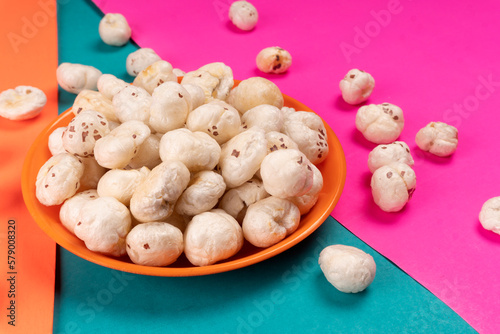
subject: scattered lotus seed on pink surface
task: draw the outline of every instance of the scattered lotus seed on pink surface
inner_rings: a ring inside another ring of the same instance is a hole
[[[231,4],[229,11],[229,18],[233,24],[237,27],[242,30],[248,31],[253,29],[256,25],[258,20],[258,13],[255,7],[250,3],[246,1],[236,1]]]
[[[256,58],[256,64],[259,70],[265,73],[274,73],[278,74],[286,72],[292,63],[292,58],[289,52],[283,48],[276,46],[265,48],[259,52]]]
[[[352,105],[356,105],[361,103],[367,100],[370,96],[374,88],[375,84],[374,78],[368,73],[364,71],[357,69],[351,69],[346,75],[340,82],[339,85],[344,101]]]

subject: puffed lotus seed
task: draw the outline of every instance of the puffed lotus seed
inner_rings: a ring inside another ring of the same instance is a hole
[[[71,197],[76,193],[80,186],[80,180],[84,171],[84,166],[82,160],[69,153],[60,153],[48,159],[38,172],[36,179],[36,198],[44,205],[49,206],[61,204],[67,199]]]
[[[151,134],[149,127],[140,121],[132,120],[123,123],[95,143],[94,150],[94,155],[98,163],[105,168],[122,168],[126,167],[138,152],[138,149]]]
[[[126,19],[122,14],[116,13],[109,13],[104,15],[99,24],[99,34],[104,43],[114,46],[122,46],[126,44],[129,40],[131,36],[131,29]]]
[[[398,106],[388,103],[383,103],[378,105],[372,104],[360,107],[357,113],[355,121],[356,127],[368,141],[378,144],[387,144],[396,140],[400,135],[404,126],[404,119],[402,110]]]
[[[23,120],[33,118],[40,114],[47,101],[46,96],[43,91],[35,87],[29,86],[17,86],[16,88],[3,91],[0,95],[0,116],[12,120]]]
[[[219,207],[235,218],[240,223],[242,222],[247,210],[248,206],[260,200],[270,196],[265,190],[263,186],[262,181],[256,178],[252,178],[240,186],[231,189],[226,192],[219,203]]]
[[[216,141],[207,134],[203,132],[197,131],[193,132],[186,128],[182,128],[170,131],[163,135],[160,141],[160,145],[159,152],[160,156],[163,161],[170,161],[175,160],[180,161],[188,168],[190,172],[195,173],[204,170],[212,170],[219,162],[221,154],[221,148]]]
[[[267,104],[275,106],[280,109],[284,106],[284,98],[279,88],[274,83],[267,79],[260,77],[251,77],[240,82],[238,86],[234,87],[230,92],[226,101],[233,106],[242,114],[254,107],[263,104]]]
[[[367,100],[370,96],[374,88],[375,84],[374,78],[368,73],[361,70],[355,69],[351,69],[346,75],[340,82],[339,85],[344,101],[352,105],[356,105],[361,103]]]
[[[286,72],[292,64],[292,58],[289,52],[281,47],[274,46],[263,49],[259,52],[256,58],[256,64],[259,70],[265,73],[273,73],[278,74]]]
[[[95,199],[99,197],[98,192],[94,189],[90,189],[85,191],[77,193],[73,196],[65,201],[62,205],[59,212],[59,218],[61,222],[68,230],[74,234],[74,228],[78,222],[78,217],[82,208],[84,204]]]
[[[133,52],[128,55],[126,61],[126,65],[127,73],[131,76],[135,77],[142,71],[157,61],[161,60],[161,58],[153,49],[149,48],[141,48]]]
[[[86,246],[89,250],[118,257],[126,253],[125,239],[131,228],[131,216],[127,207],[116,199],[112,197],[99,197],[92,201],[87,201],[83,206],[78,216],[78,221],[74,227],[75,235],[79,238],[84,241]]]
[[[100,139],[104,137],[110,132],[108,123],[105,117],[101,113],[91,110],[87,110],[81,112],[71,120],[63,134],[63,146],[66,151],[81,157],[93,156],[96,142]]]
[[[150,115],[149,124],[154,130],[160,133],[165,133],[169,131],[184,127],[188,115],[192,108],[192,100],[190,95],[184,87],[178,83],[169,81],[162,84],[154,89],[151,101],[150,110]]]
[[[319,257],[319,265],[327,280],[336,288],[340,291],[346,293],[356,293],[365,290],[374,280],[376,272],[376,264],[372,256],[355,247],[344,245],[331,245],[322,250]]]
[[[182,215],[193,216],[209,210],[215,207],[219,199],[224,193],[226,189],[226,185],[221,175],[213,171],[206,170],[197,173],[192,176],[189,184],[177,201],[175,208],[176,212]]]
[[[260,167],[262,162],[267,154],[267,142],[264,130],[254,127],[237,135],[232,138],[222,146],[221,155],[219,163],[219,167],[224,180],[229,188],[238,187],[253,177]]]
[[[113,169],[106,172],[99,180],[96,188],[99,195],[101,197],[107,196],[115,198],[126,206],[130,206],[130,200],[137,186],[149,175],[150,171],[147,167],[143,167],[139,169],[124,170],[120,169]]]
[[[97,88],[100,93],[109,100],[113,100],[114,96],[125,87],[129,86],[129,84],[113,75],[109,74],[102,74],[99,78],[97,82]]]
[[[246,1],[236,1],[231,4],[229,11],[229,18],[233,24],[237,27],[242,30],[248,31],[253,29],[256,25],[258,21],[258,13],[255,7],[250,3]]]
[[[186,127],[193,132],[197,131],[204,132],[217,141],[220,146],[235,136],[240,132],[241,120],[239,113],[234,107],[222,101],[214,100],[191,111],[187,116],[186,123]]]
[[[324,161],[329,153],[329,149],[327,132],[322,120],[317,114],[311,112],[301,111],[296,111],[296,112],[288,114],[284,121],[283,132],[291,138],[298,146],[300,151],[304,153],[311,163],[316,165]]]
[[[369,153],[368,158],[368,164],[369,170],[373,173],[377,169],[385,165],[387,165],[393,162],[400,162],[405,163],[410,166],[414,166],[414,161],[411,154],[408,146],[405,142],[401,141],[396,141],[390,144],[383,144],[376,147]]]
[[[115,109],[115,113],[120,122],[124,122],[134,120],[140,121],[146,124],[149,124],[150,112],[150,108],[152,101],[152,97],[145,89],[131,85],[124,88],[113,97],[112,104]]]
[[[184,248],[183,235],[181,231],[173,225],[161,222],[151,222],[136,225],[126,237],[126,250],[132,262],[140,265],[161,267],[169,265],[177,260],[182,253]]]
[[[130,209],[132,214],[138,221],[143,222],[163,221],[169,217],[173,212],[175,203],[189,184],[190,178],[190,173],[186,166],[180,161],[166,161],[156,166],[138,186],[134,192],[130,201]]]
[[[375,203],[384,211],[389,212],[396,212],[401,210],[411,198],[416,186],[416,177],[414,172],[411,167],[404,163],[396,162],[378,168],[373,174],[371,180],[372,195]]]
[[[271,196],[256,202],[248,207],[246,214],[243,220],[242,226],[244,238],[256,247],[269,247],[279,242],[296,230],[300,221],[300,211],[293,203],[287,200]]]
[[[84,89],[97,90],[97,82],[102,73],[101,71],[94,67],[86,65],[71,63],[61,63],[58,67],[56,73],[57,81],[61,88],[71,93],[78,94]]]
[[[479,214],[479,219],[482,226],[487,230],[489,230],[497,234],[500,234],[500,197],[494,197],[487,200],[483,205]]]
[[[221,209],[214,209],[194,216],[188,224],[184,234],[184,249],[186,256],[191,263],[196,266],[207,266],[228,258],[237,253],[243,247],[243,233],[241,227],[235,219]]]
[[[416,137],[415,141],[418,147],[424,151],[427,151],[437,156],[444,157],[450,156],[456,151],[458,143],[458,130],[452,126],[442,122],[431,122],[418,131]]]
[[[265,130],[266,133],[273,131],[280,132],[282,129],[284,122],[284,118],[283,114],[280,109],[276,107],[271,105],[263,104],[264,105],[257,106],[247,111],[241,118],[241,122],[243,130],[245,130],[254,126],[257,126]]]
[[[177,76],[173,72],[172,65],[168,62],[163,60],[159,60],[147,67],[137,75],[133,82],[134,85],[145,89],[149,94],[153,94],[153,90],[164,83],[169,82],[173,82],[177,83]]]
[[[276,197],[284,198],[301,196],[305,194],[312,188],[314,173],[312,168],[312,164],[302,152],[292,149],[279,150],[269,153],[263,160],[260,167],[260,172],[265,190],[270,194]]]

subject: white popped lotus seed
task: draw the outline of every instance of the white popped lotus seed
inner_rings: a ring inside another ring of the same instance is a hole
[[[316,114],[312,112],[298,111],[297,112],[291,113],[286,117],[283,128],[283,132],[291,138],[298,146],[300,151],[304,153],[311,162],[316,165],[325,160],[329,152],[328,139],[325,126],[321,118]]]
[[[108,99],[112,100],[115,95],[125,87],[129,86],[128,83],[110,74],[102,74],[99,78],[97,82],[97,86],[98,90],[102,95]]]
[[[264,130],[255,127],[237,135],[231,139],[222,146],[221,155],[219,163],[219,168],[228,188],[234,188],[239,186],[251,179],[260,168],[261,163],[267,154],[267,142]]]
[[[95,158],[91,156],[88,157],[82,157],[81,159],[83,163],[84,167],[84,173],[80,180],[80,190],[87,189],[96,189],[99,181],[102,176],[109,170],[99,165]]]
[[[276,197],[283,198],[295,197],[304,195],[312,188],[313,184],[314,173],[312,168],[312,164],[302,152],[292,149],[274,151],[270,153],[264,158],[260,167],[260,172],[265,190],[270,194]]]
[[[377,144],[387,144],[396,140],[402,132],[404,125],[404,119],[402,110],[398,106],[388,103],[383,103],[378,105],[372,104],[361,107],[357,112],[355,121],[356,127],[363,135],[368,140]]]
[[[92,251],[114,256],[123,256],[126,252],[126,237],[131,228],[131,216],[128,208],[113,197],[98,197],[96,200],[88,201],[83,205],[78,217],[78,221],[74,227],[74,231],[76,236],[85,242],[86,247]]]
[[[181,82],[182,85],[190,84],[198,86],[202,88],[204,95],[204,103],[211,101],[213,98],[212,94],[215,88],[219,83],[219,80],[213,75],[206,71],[197,69],[199,70],[192,71],[185,74]]]
[[[186,127],[193,132],[196,131],[204,132],[217,141],[221,145],[223,144],[240,132],[241,120],[239,113],[235,108],[223,101],[214,100],[195,109],[188,114],[186,122]]]
[[[184,234],[184,251],[189,261],[196,266],[207,266],[228,258],[236,254],[242,247],[244,242],[242,229],[235,219],[221,209],[215,209],[210,211],[194,216],[188,224]]]
[[[411,167],[404,163],[396,162],[379,168],[372,174],[371,183],[372,195],[375,203],[384,211],[389,212],[396,212],[401,210],[411,198],[416,186],[416,177],[414,172]]]
[[[269,104],[275,106],[280,109],[284,106],[284,98],[279,88],[274,83],[267,79],[260,77],[251,77],[240,82],[238,86],[234,87],[230,92],[226,101],[233,106],[243,115],[248,110],[262,104]]]
[[[127,252],[132,262],[140,265],[161,267],[169,265],[176,261],[178,257],[182,254],[184,248],[183,235],[181,231],[176,227],[170,224],[159,222],[150,222],[137,225],[130,231],[126,238]]]
[[[65,131],[67,127],[59,127],[54,130],[49,136],[48,141],[48,148],[52,155],[55,155],[61,153],[66,153],[66,150],[64,149],[63,140],[64,131]]]
[[[215,207],[219,199],[223,195],[226,188],[226,185],[221,175],[213,171],[206,170],[197,173],[192,177],[188,186],[179,198],[176,204],[175,209],[176,212],[182,215],[193,216],[209,210]]]
[[[340,291],[346,293],[356,293],[364,290],[373,282],[376,272],[376,264],[372,256],[355,247],[337,244],[329,246],[323,249],[319,257],[319,265],[327,280],[336,288]]]
[[[153,49],[149,48],[141,48],[133,52],[128,55],[126,61],[126,67],[128,74],[134,77],[138,75],[142,71],[146,68],[151,65],[155,62],[161,60],[161,58]]]
[[[482,226],[487,230],[489,230],[495,233],[500,234],[500,197],[494,197],[487,200],[483,205],[479,214],[479,220]]]
[[[228,190],[221,199],[218,206],[236,219],[240,224],[242,222],[247,210],[248,206],[260,200],[269,196],[269,195],[265,190],[263,186],[262,181],[256,178],[252,178],[240,186]]]
[[[256,64],[259,70],[265,73],[274,73],[278,74],[286,72],[292,63],[292,58],[289,52],[281,47],[274,46],[263,49],[259,52],[256,58]]]
[[[437,156],[444,157],[452,155],[456,150],[458,143],[458,130],[452,126],[442,122],[431,122],[417,132],[415,141],[418,147],[424,151],[427,151]]]
[[[133,82],[134,85],[145,89],[149,94],[153,94],[153,92],[157,87],[166,82],[173,82],[177,83],[177,76],[173,72],[172,65],[168,62],[163,60],[159,60],[147,67],[137,75]]]
[[[213,62],[205,65],[199,68],[199,70],[208,72],[211,75],[218,79],[218,84],[214,87],[211,96],[216,99],[224,100],[228,97],[229,91],[233,88],[234,84],[233,75],[232,69],[228,66],[221,62]]]
[[[94,153],[94,148],[97,141],[105,136],[110,132],[107,120],[101,113],[90,110],[82,111],[71,120],[63,134],[63,146],[67,152],[83,157],[92,156]]]
[[[144,166],[150,169],[152,169],[161,163],[161,160],[159,152],[160,141],[161,137],[157,134],[152,134],[147,137],[143,143],[139,146],[135,155],[130,161],[127,167],[134,169],[139,169]]]
[[[279,242],[296,230],[300,221],[300,213],[298,208],[291,202],[287,200],[271,196],[256,202],[248,207],[246,214],[243,220],[242,226],[244,238],[256,247],[269,247]]]
[[[104,15],[99,24],[99,34],[104,43],[114,46],[122,46],[126,44],[129,40],[131,36],[131,29],[126,19],[122,14],[116,13],[109,13]]]
[[[62,153],[51,157],[40,169],[37,175],[36,182],[36,198],[44,205],[49,206],[61,204],[67,199],[71,197],[76,193],[80,186],[80,179],[84,172],[84,166],[82,160],[69,153]]]
[[[185,74],[181,82],[183,84],[192,84],[200,86],[203,90],[205,95],[205,102],[209,102],[213,99],[225,100],[234,84],[232,68],[220,62],[216,62],[205,65],[194,71],[189,72]]]
[[[151,133],[149,127],[140,121],[131,120],[123,123],[113,130],[106,136],[97,141],[94,148],[94,154],[97,161],[103,167],[112,169],[115,168],[123,168],[128,165],[138,152],[138,149]]]
[[[65,201],[62,205],[59,212],[59,218],[61,222],[70,232],[74,233],[74,227],[78,222],[78,218],[81,210],[84,204],[97,198],[98,198],[98,192],[94,189],[90,189],[85,191],[77,193],[73,196]]]
[[[115,113],[113,105],[111,100],[107,98],[101,93],[97,91],[89,90],[84,89],[78,94],[75,99],[72,107],[72,111],[75,116],[83,111],[90,110],[96,111],[102,114],[109,121],[115,122],[119,121]]]
[[[269,153],[277,150],[284,149],[294,149],[299,150],[298,146],[291,138],[284,134],[280,132],[275,131],[271,131],[266,133],[266,138],[267,142],[268,150]]]
[[[113,169],[106,172],[100,179],[97,185],[97,192],[100,197],[108,196],[115,198],[126,206],[130,206],[130,200],[137,186],[149,175],[150,171],[147,167],[143,167],[140,169],[125,170],[119,169]]]
[[[65,90],[71,93],[78,94],[84,89],[95,90],[97,89],[97,82],[102,73],[96,67],[81,64],[69,63],[61,63],[58,67],[56,73],[58,84]]]
[[[193,132],[186,128],[182,128],[170,131],[163,135],[160,141],[160,145],[159,152],[160,156],[163,161],[170,161],[175,160],[180,161],[188,168],[190,172],[195,173],[204,170],[213,170],[219,162],[221,154],[221,148],[217,142],[206,133],[197,131]]]
[[[242,30],[248,31],[253,29],[256,25],[258,21],[258,13],[255,7],[250,3],[246,1],[236,1],[231,4],[229,11],[229,18],[233,24],[237,27]]]
[[[313,184],[310,190],[303,195],[287,198],[298,207],[301,215],[308,213],[316,203],[319,197],[319,194],[323,187],[323,177],[320,170],[314,165],[312,164],[310,165],[313,170]]]
[[[121,123],[132,120],[137,120],[149,125],[150,112],[150,108],[152,101],[151,95],[145,90],[143,88],[130,85],[124,88],[113,97],[112,103],[115,109],[115,114]]]
[[[203,89],[201,86],[194,84],[189,84],[183,83],[185,84],[181,84],[183,88],[184,87],[191,97],[192,103],[192,107],[191,109],[193,110],[197,108],[205,103],[205,94]]]
[[[155,167],[137,187],[132,196],[130,203],[130,209],[133,215],[138,221],[143,222],[163,221],[171,215],[174,209],[175,203],[187,186],[190,180],[190,173],[186,166],[180,161],[166,161]]]
[[[339,85],[344,101],[352,105],[359,104],[367,100],[370,96],[374,88],[375,84],[374,78],[368,73],[361,70],[355,69],[351,69],[346,75],[340,82]]]
[[[410,166],[414,166],[414,161],[411,154],[408,146],[405,142],[401,141],[396,141],[390,144],[383,144],[376,147],[369,153],[368,158],[368,164],[369,170],[373,173],[377,169],[385,165],[387,165],[393,162],[400,162],[405,163]]]
[[[284,118],[283,114],[280,109],[276,107],[271,105],[263,104],[264,105],[257,106],[249,110],[241,117],[242,127],[244,129],[250,128],[254,126],[260,127],[265,130],[266,133],[271,131],[275,131],[280,132],[283,126],[284,122]]]
[[[156,88],[153,93],[151,103],[149,124],[154,130],[160,133],[165,133],[169,131],[184,127],[187,118],[192,106],[191,96],[183,86],[176,82],[165,82]]]
[[[12,120],[23,120],[33,118],[40,114],[47,101],[46,96],[43,91],[35,87],[27,86],[18,86],[14,89],[9,89],[0,93],[0,116]]]

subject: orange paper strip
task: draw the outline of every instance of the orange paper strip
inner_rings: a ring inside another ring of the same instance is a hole
[[[57,37],[56,0],[24,0],[16,2],[1,1],[0,6],[0,51],[0,92],[21,85],[35,86],[43,90],[47,96],[48,102],[41,114],[34,119],[22,121],[14,121],[0,118],[0,155],[3,159],[0,168],[0,333],[51,333],[53,321],[55,269],[56,262],[55,243],[45,235],[32,219],[24,204],[21,191],[21,171],[25,156],[31,144],[42,129],[57,116],[57,84],[55,76],[58,61],[57,54]]]

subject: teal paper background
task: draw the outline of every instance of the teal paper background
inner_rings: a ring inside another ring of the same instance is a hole
[[[295,247],[275,257],[253,266],[225,273],[200,277],[176,278],[140,276],[108,269],[83,260],[59,247],[54,320],[54,333],[280,333],[284,332],[299,333],[476,333],[465,321],[422,286],[347,230],[330,216],[319,229]],[[133,80],[125,71],[125,58],[138,47],[132,43],[120,48],[107,46],[100,40],[97,29],[102,13],[89,1],[59,1],[58,7],[59,39],[59,62],[83,63],[97,67],[104,73],[110,73],[128,81]],[[341,294],[326,281],[317,263],[319,253],[325,246],[339,243],[355,246],[372,255],[377,263],[377,275],[371,286],[364,292],[357,294]],[[71,106],[75,95],[59,90],[59,113]]]

